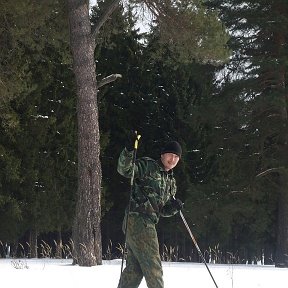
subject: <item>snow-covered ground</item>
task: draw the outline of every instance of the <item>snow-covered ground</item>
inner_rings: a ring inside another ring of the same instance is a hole
[[[91,267],[81,267],[72,265],[72,260],[38,259],[0,259],[1,287],[14,288],[18,287],[25,288],[43,288],[50,287],[59,288],[63,287],[76,288],[92,287],[97,288],[116,288],[120,277],[121,260],[103,261],[103,265]],[[209,268],[219,288],[279,288],[286,287],[288,278],[288,268],[276,268],[273,266],[249,265],[232,265],[210,264]],[[163,262],[165,288],[188,288],[192,287],[203,288],[210,288],[216,287],[207,270],[204,264],[192,263],[183,263]],[[144,279],[139,288],[147,287]]]

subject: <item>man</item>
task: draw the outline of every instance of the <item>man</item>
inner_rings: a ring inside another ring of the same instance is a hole
[[[174,140],[166,144],[162,150],[160,159],[157,161],[147,157],[140,158],[135,161],[134,178],[134,183],[131,196],[130,208],[126,210],[126,215],[124,219],[123,228],[124,234],[126,229],[127,256],[126,265],[119,282],[118,288],[134,288],[139,287],[144,275],[148,288],[164,288],[163,273],[159,250],[159,245],[155,226],[158,222],[160,216],[169,217],[174,215],[181,210],[183,205],[180,200],[175,199],[176,189],[176,182],[173,175],[173,169],[178,163],[182,154],[182,150],[180,144]],[[118,172],[125,177],[131,178],[133,167],[133,141],[131,141],[121,153],[118,162]]]

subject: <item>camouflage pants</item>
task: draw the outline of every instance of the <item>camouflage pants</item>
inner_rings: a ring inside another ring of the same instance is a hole
[[[155,225],[151,223],[147,223],[143,217],[135,214],[130,214],[129,217],[127,229],[127,234],[126,238],[128,254],[127,255],[126,266],[122,274],[122,276],[119,282],[118,288],[138,288],[144,276],[148,288],[164,288],[163,277],[163,273],[159,251],[159,244]]]

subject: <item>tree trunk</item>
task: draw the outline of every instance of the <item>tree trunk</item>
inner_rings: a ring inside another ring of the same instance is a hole
[[[30,230],[29,239],[29,250],[30,248],[29,258],[37,258],[38,256],[37,247],[38,249],[38,242],[37,240],[38,234],[36,230],[37,229],[32,229]]]
[[[287,185],[288,181],[288,177],[285,173],[285,175],[281,175],[279,176],[281,180],[280,185],[280,191],[278,207],[278,221],[277,242],[276,250],[275,265],[277,267],[288,267],[288,189]]]
[[[280,188],[279,192],[278,213],[278,225],[275,264],[276,267],[288,267],[288,166],[288,118],[287,114],[288,96],[286,89],[286,65],[281,62],[285,59],[287,54],[285,47],[287,44],[287,38],[286,31],[282,29],[279,29],[275,32],[276,54],[279,60],[279,70],[277,76],[277,90],[280,91],[281,102],[281,108],[280,113],[282,122],[281,125],[281,133],[279,139],[279,157],[278,161],[281,166],[286,168],[279,176]],[[288,8],[288,4],[280,1],[276,7],[277,13],[285,19],[287,16]]]
[[[57,236],[56,245],[55,257],[59,259],[62,259],[62,250],[63,246],[62,239],[62,235],[61,228],[59,228],[57,232]]]
[[[101,167],[99,157],[100,150],[97,95],[96,70],[94,56],[95,41],[91,35],[91,28],[89,14],[89,1],[85,0],[67,0],[68,2],[70,29],[70,36],[71,48],[73,59],[73,68],[76,80],[78,101],[77,106],[78,134],[78,189],[77,194],[76,212],[72,235],[74,247],[73,256],[75,261],[81,266],[93,266],[98,264],[102,264],[102,252],[100,222],[101,214],[100,200],[101,192]]]
[[[275,267],[288,267],[288,169],[287,165],[288,159],[288,130],[287,107],[287,94],[285,91],[285,76],[285,71],[283,68],[280,74],[282,77],[280,81],[279,80],[283,92],[282,95],[283,105],[281,113],[282,117],[282,131],[279,143],[279,157],[278,161],[281,166],[286,168],[279,174],[279,191],[278,210],[277,237],[276,248]]]

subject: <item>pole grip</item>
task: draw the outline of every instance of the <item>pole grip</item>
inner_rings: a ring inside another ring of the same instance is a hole
[[[141,137],[141,135],[136,133],[138,132],[136,131],[135,130],[136,138],[134,144],[134,149],[137,150],[138,148],[138,143]]]

